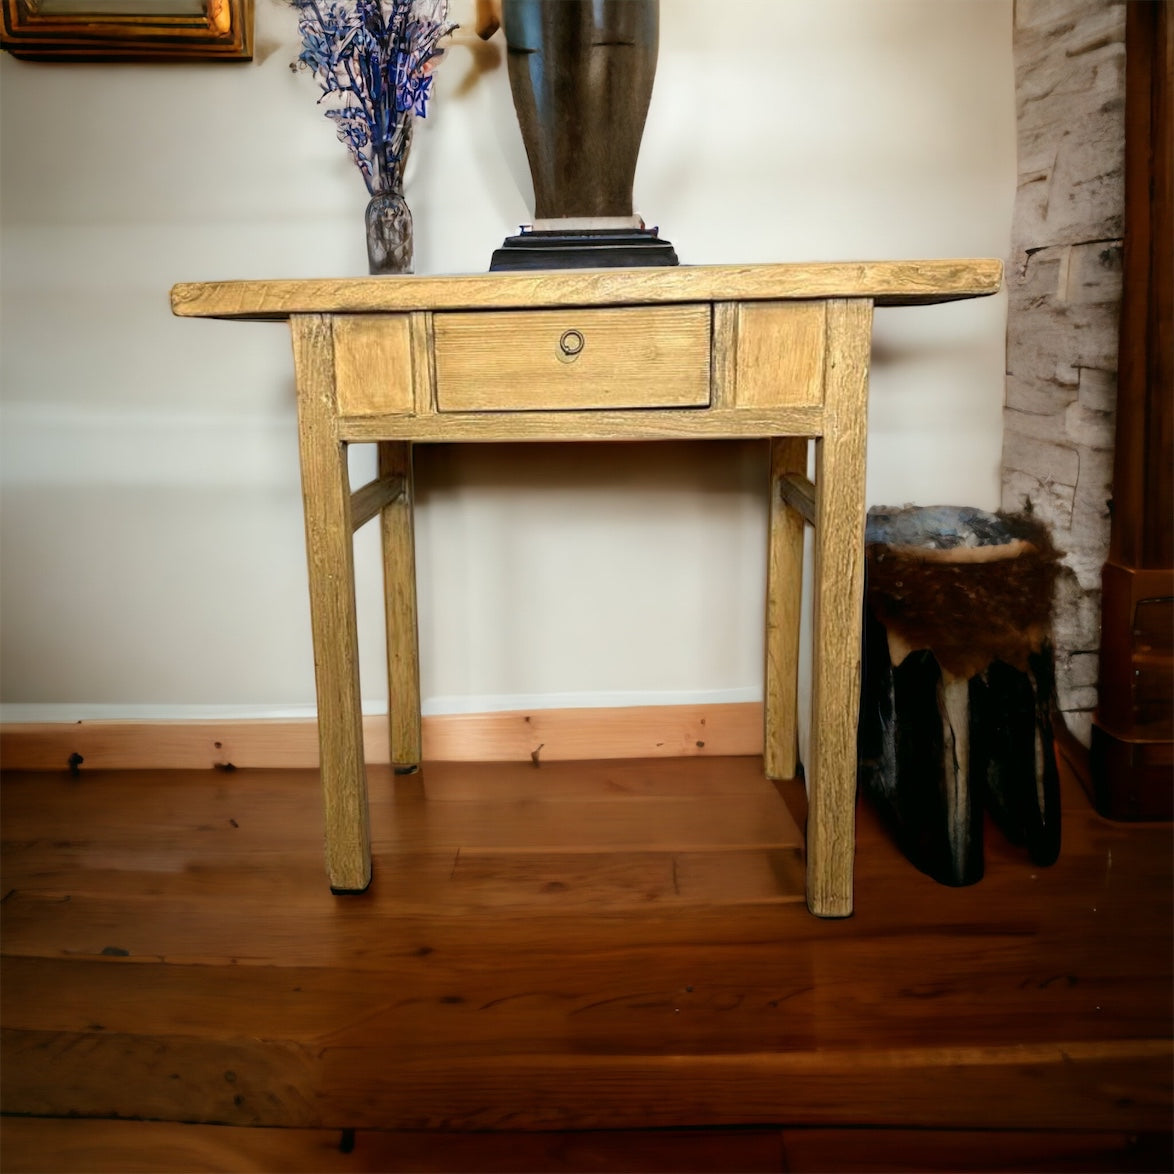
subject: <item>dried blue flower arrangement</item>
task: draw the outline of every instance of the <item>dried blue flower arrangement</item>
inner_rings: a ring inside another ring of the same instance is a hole
[[[414,117],[425,117],[433,83],[432,71],[443,52],[439,42],[458,26],[447,21],[447,0],[290,0],[300,14],[298,26],[303,48],[293,68],[306,68],[319,79],[323,100],[332,102],[324,113],[335,122],[339,138],[346,144],[373,198],[367,212],[370,272],[411,272],[411,216],[401,194]],[[406,228],[406,260],[401,242],[394,240]]]

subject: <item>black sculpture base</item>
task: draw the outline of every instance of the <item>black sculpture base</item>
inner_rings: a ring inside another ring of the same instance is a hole
[[[543,231],[529,230],[508,238],[492,255],[490,271],[663,266],[677,266],[679,262],[672,244],[657,237],[657,229],[633,229],[611,230],[586,229],[571,231]]]

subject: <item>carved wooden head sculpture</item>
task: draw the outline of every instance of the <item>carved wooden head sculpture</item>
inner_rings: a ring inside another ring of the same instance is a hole
[[[503,13],[511,88],[534,185],[536,222],[565,218],[600,218],[638,226],[633,217],[633,181],[656,69],[658,37],[658,0],[504,0]]]
[[[659,22],[659,0],[502,0],[502,20],[508,48],[509,80],[534,185],[534,222],[529,231],[511,239],[494,256],[493,268],[677,264],[675,252],[633,210],[633,182],[656,69]]]

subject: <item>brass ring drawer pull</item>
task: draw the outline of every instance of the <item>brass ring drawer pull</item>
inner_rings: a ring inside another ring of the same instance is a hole
[[[562,356],[569,358],[575,358],[585,348],[585,337],[579,330],[571,329],[564,331],[559,341],[559,346]]]

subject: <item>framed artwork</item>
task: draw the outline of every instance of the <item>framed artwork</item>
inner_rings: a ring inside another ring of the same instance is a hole
[[[250,60],[252,56],[253,0],[0,0],[3,13],[0,47],[20,59],[54,61],[145,61]]]

